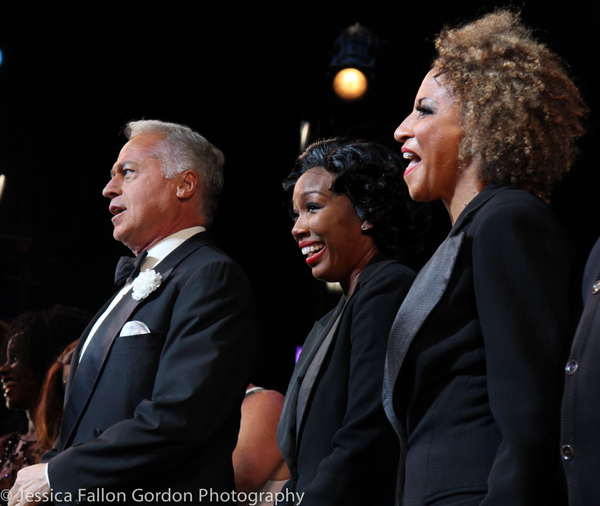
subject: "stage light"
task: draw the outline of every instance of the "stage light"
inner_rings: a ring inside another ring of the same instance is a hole
[[[3,57],[2,52],[0,49],[0,66],[2,63]]]
[[[333,77],[333,89],[337,96],[346,101],[357,101],[365,96],[369,88],[369,81],[373,79],[377,49],[379,44],[375,35],[369,29],[357,23],[343,31],[334,42],[334,55],[330,64],[330,72]]]
[[[0,200],[1,200],[5,185],[6,180],[6,176],[2,174],[1,176],[0,174]]]
[[[303,120],[300,127],[300,151],[304,151],[308,146],[310,141],[311,135],[311,122]]]
[[[367,93],[368,85],[368,80],[364,73],[357,69],[353,68],[345,68],[337,73],[333,81],[334,90],[337,95],[344,100],[349,101],[354,101],[359,99]]]

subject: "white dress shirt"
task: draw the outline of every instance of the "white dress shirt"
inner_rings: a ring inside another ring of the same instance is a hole
[[[149,249],[146,257],[141,264],[140,272],[152,269],[173,251],[190,237],[206,230],[203,226],[195,226],[181,230],[163,239]],[[132,285],[131,281],[124,285],[103,314],[97,320],[91,330],[82,348],[79,359],[80,360],[97,330],[112,310],[125,295],[130,292]]]

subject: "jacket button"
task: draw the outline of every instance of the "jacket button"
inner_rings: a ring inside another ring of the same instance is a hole
[[[572,460],[574,456],[574,452],[571,446],[569,445],[563,445],[562,448],[562,452],[561,450],[563,460],[567,461],[571,461]]]
[[[95,428],[93,432],[94,436],[94,437],[98,438],[103,432],[101,429],[97,428]]]
[[[598,294],[600,291],[600,281],[598,281],[593,285],[592,294]]]
[[[578,367],[578,365],[577,361],[573,360],[572,360],[568,362],[565,368],[566,373],[569,375],[573,375],[576,371]]]

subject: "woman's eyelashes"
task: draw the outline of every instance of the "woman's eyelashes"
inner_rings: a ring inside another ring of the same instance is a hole
[[[321,209],[322,206],[319,205],[311,202],[312,203],[307,203],[306,207],[306,211],[310,213],[313,213],[320,209]]]
[[[308,213],[313,214],[317,211],[322,208],[322,206],[318,204],[310,202],[304,206],[305,211]],[[295,209],[290,209],[289,212],[290,217],[291,217],[294,222],[298,220],[299,216],[299,211]]]
[[[433,114],[433,110],[429,107],[425,106],[420,106],[415,109],[420,117],[428,115]]]

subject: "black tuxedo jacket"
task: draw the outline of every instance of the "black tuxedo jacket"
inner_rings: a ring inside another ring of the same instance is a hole
[[[562,456],[568,484],[569,506],[583,506],[600,504],[600,330],[600,240],[598,240],[590,255],[584,274],[583,287],[584,310],[574,340],[570,356],[565,368],[566,377],[562,413]]]
[[[191,492],[194,501],[198,501],[201,489],[229,492],[235,491],[231,457],[239,431],[240,407],[254,359],[255,331],[251,288],[240,268],[212,244],[207,232],[189,238],[154,268],[164,278],[158,289],[139,302],[127,293],[99,328],[78,365],[80,349],[95,320],[104,312],[103,308],[84,333],[76,350],[69,379],[62,426],[55,448],[44,457],[54,495],[79,500],[87,497],[98,502],[101,493],[124,492],[128,502],[136,502],[131,493],[165,491]],[[150,329],[150,333],[119,337],[120,329],[129,321],[141,321]]]
[[[399,451],[395,435],[385,416],[381,401],[381,390],[387,338],[394,316],[411,284],[415,274],[412,270],[383,255],[377,255],[363,271],[353,294],[347,303],[336,333],[314,384],[302,420],[296,420],[298,393],[310,364],[344,304],[343,298],[335,309],[315,324],[305,341],[303,349],[289,384],[277,434],[278,445],[290,470],[291,478],[283,490],[306,494],[302,498],[303,504],[317,505],[372,505],[393,504],[394,487]],[[297,423],[300,429],[296,438]]]
[[[402,364],[398,376],[392,380],[393,412],[389,419],[396,419],[404,433],[402,453],[405,472],[402,506],[445,505],[543,505],[548,503],[556,474],[560,468],[558,451],[562,370],[571,339],[576,310],[572,308],[575,266],[574,255],[565,230],[544,202],[527,192],[502,185],[489,185],[464,209],[450,233],[450,237],[463,240],[454,261],[447,286],[414,335],[410,336],[405,356],[388,355],[388,362],[401,360]],[[405,315],[408,322],[419,314],[414,308]],[[418,277],[414,284],[415,292],[420,283]],[[427,298],[435,290],[423,292]],[[408,294],[406,304],[413,298]]]

